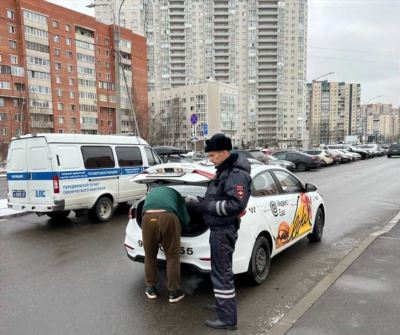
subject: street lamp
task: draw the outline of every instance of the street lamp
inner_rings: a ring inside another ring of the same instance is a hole
[[[328,72],[328,73],[321,75],[313,79],[312,78],[310,95],[309,120],[309,146],[312,147],[314,146],[313,137],[313,122],[312,117],[313,119],[313,113],[312,109],[313,109],[312,103],[313,89],[313,83],[322,78],[335,73],[336,72]],[[329,121],[328,123],[328,130],[329,128]],[[329,120],[329,114],[328,116],[328,122]]]
[[[382,97],[382,95],[377,95],[367,100],[367,102],[365,104],[365,112],[364,133],[364,143],[367,143],[368,129],[367,130],[368,122],[368,106],[369,102],[378,98]]]
[[[116,17],[115,12],[113,6],[107,3],[102,4],[98,4],[92,3],[86,6],[87,8],[91,8],[103,6],[107,6],[110,7],[113,15],[113,26],[114,48],[114,56],[115,80],[116,102],[116,110],[115,114],[116,122],[116,132],[117,134],[121,133],[121,111],[120,80],[120,70],[119,72],[120,62],[119,44],[120,38],[120,15],[122,6],[125,0],[122,0],[119,7],[117,20],[116,22]]]

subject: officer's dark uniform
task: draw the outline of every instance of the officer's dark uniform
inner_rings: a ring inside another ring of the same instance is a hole
[[[203,218],[210,228],[211,274],[217,308],[218,320],[229,326],[236,326],[237,322],[237,314],[235,296],[234,278],[232,268],[232,256],[235,249],[235,245],[240,222],[239,216],[246,208],[251,192],[251,186],[250,165],[247,159],[236,153],[232,153],[222,164],[216,167],[217,171],[215,179],[209,185],[202,204],[203,212]],[[216,134],[211,139],[206,142],[205,152],[224,150],[230,151],[232,147],[230,139],[221,134]]]

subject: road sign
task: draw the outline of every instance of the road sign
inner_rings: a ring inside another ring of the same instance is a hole
[[[203,125],[203,134],[204,136],[208,135],[208,125],[209,124],[205,123]]]
[[[198,121],[198,115],[196,114],[191,114],[190,119],[191,124],[193,125],[197,123]]]

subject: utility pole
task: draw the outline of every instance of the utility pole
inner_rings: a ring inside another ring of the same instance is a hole
[[[120,15],[122,6],[125,0],[122,0],[119,6],[117,21],[113,6],[107,3],[101,4],[97,4],[93,3],[86,6],[88,8],[92,8],[102,6],[106,6],[110,7],[113,15],[113,26],[114,48],[114,57],[115,81],[116,103],[115,116],[116,130],[116,134],[121,134],[121,108],[120,77],[120,55],[119,51],[120,37]]]

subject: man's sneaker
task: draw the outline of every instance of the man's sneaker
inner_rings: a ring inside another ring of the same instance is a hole
[[[170,291],[169,298],[169,302],[171,303],[175,303],[179,301],[184,298],[185,294],[184,293],[181,289],[178,289],[174,291]]]
[[[146,287],[146,288],[145,292],[148,298],[151,299],[156,299],[158,297],[157,292],[155,287]]]

